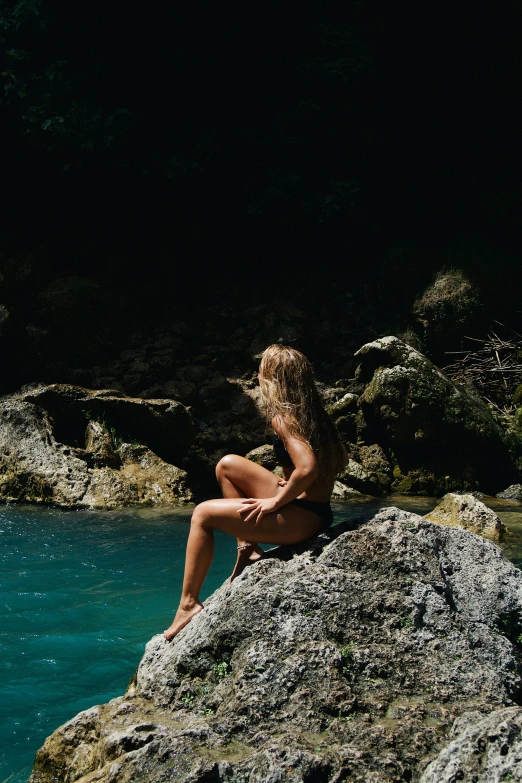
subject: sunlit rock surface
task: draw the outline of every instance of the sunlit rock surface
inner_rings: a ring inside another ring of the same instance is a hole
[[[175,458],[188,450],[194,438],[194,427],[188,411],[182,404],[172,400],[145,400],[129,398],[110,391],[92,391],[75,386],[55,385],[34,387],[3,398],[0,402],[0,500],[53,504],[65,508],[115,508],[120,506],[184,503],[192,500],[186,473],[167,460]],[[153,446],[165,456],[164,460],[148,446]]]
[[[426,519],[439,524],[462,527],[486,538],[496,541],[502,540],[505,530],[504,526],[497,515],[483,503],[471,494],[465,494],[447,493],[436,507],[425,516]]]

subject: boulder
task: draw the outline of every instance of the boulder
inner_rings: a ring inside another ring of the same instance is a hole
[[[338,477],[340,482],[353,489],[361,493],[371,495],[379,495],[383,493],[379,484],[378,477],[374,474],[369,472],[358,462],[350,458],[347,464]]]
[[[347,414],[348,413],[357,413],[358,407],[357,405],[358,401],[358,395],[351,393],[346,393],[342,398],[334,402],[327,407],[328,414],[335,420],[339,417]]]
[[[176,504],[190,502],[193,496],[187,485],[185,472],[163,460],[144,445],[127,443],[104,420],[93,419],[86,423],[85,416],[76,411],[77,418],[64,406],[63,410],[56,403],[51,390],[50,398],[57,420],[45,408],[22,398],[39,399],[39,391],[35,390],[33,396],[27,391],[0,400],[0,500],[37,503],[48,503],[65,508],[112,508],[136,504]],[[76,405],[92,403],[94,411],[98,402],[109,401],[109,411],[114,398],[71,387],[80,398],[75,400]],[[143,419],[162,410],[167,412],[167,428],[171,401],[152,401],[156,406],[144,414]],[[122,398],[117,402],[131,406],[135,401]],[[68,428],[71,420],[77,429]]]
[[[478,783],[491,783],[495,781],[510,781],[514,783],[522,783],[522,707],[510,707],[494,711],[485,716],[478,712],[465,713],[454,722],[450,736],[451,741],[430,764],[422,776],[419,783],[453,783],[460,780]]]
[[[448,744],[447,734],[457,718],[466,713],[513,709],[522,689],[520,622],[522,614],[522,573],[506,560],[497,545],[461,529],[435,525],[415,515],[389,507],[363,523],[340,526],[294,548],[275,548],[231,584],[227,582],[207,600],[205,608],[170,644],[158,635],[149,642],[137,673],[125,695],[81,713],[53,733],[36,756],[31,783],[71,780],[152,783],[167,780],[180,783],[246,783],[325,781],[389,783],[399,780],[417,780]]]
[[[438,273],[433,282],[414,303],[412,313],[423,327],[424,342],[429,346],[433,355],[443,357],[445,351],[454,350],[454,345],[459,345],[465,334],[471,334],[482,331],[488,324],[479,292],[461,271],[456,269],[449,270],[445,269]]]
[[[444,525],[461,527],[472,532],[494,541],[501,540],[506,529],[496,514],[483,503],[471,494],[463,494],[447,493],[441,501],[425,518],[433,522]]]
[[[279,467],[277,460],[275,456],[273,446],[266,444],[249,451],[246,455],[246,458],[267,469],[268,470],[273,471]]]
[[[384,494],[390,490],[392,479],[392,467],[389,460],[384,451],[378,444],[373,444],[369,446],[360,446],[359,451],[359,457],[363,467],[371,477],[372,481],[376,482],[380,494]]]
[[[344,500],[349,499],[355,497],[359,497],[363,494],[352,488],[347,486],[339,481],[335,481],[334,486],[332,493],[332,500]]]
[[[516,500],[518,501],[522,501],[522,484],[513,484],[503,491],[497,494],[498,499],[499,498]]]
[[[358,434],[364,445],[378,444],[394,458],[395,481],[392,486],[392,491],[405,491],[401,485],[411,471],[423,471],[426,491],[437,494],[456,489],[480,489],[488,494],[495,494],[509,479],[516,480],[518,474],[507,438],[487,407],[482,401],[456,385],[419,352],[396,337],[388,336],[365,345],[354,355],[359,361],[356,373],[357,380],[366,385],[358,403],[363,421],[358,421]]]

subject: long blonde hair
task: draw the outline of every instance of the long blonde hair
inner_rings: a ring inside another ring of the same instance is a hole
[[[325,410],[315,384],[312,366],[307,358],[299,351],[291,347],[278,344],[274,344],[267,347],[263,353],[259,370],[259,377],[262,396],[264,401],[267,424],[270,424],[275,416],[281,416],[291,434],[308,444],[316,456],[321,474],[334,476],[342,469],[344,461],[343,447],[336,429]]]

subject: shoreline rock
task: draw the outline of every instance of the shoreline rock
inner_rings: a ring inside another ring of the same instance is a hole
[[[434,509],[424,516],[425,519],[438,524],[461,527],[474,533],[494,541],[501,541],[505,532],[505,527],[496,514],[483,503],[471,494],[465,494],[447,493]]]
[[[271,470],[277,470],[270,446],[262,446],[267,432],[254,371],[222,373],[214,365],[190,364],[168,373],[172,337],[165,337],[167,354],[161,383],[145,388],[141,397],[128,397],[116,389],[89,389],[68,384],[33,384],[0,399],[0,406],[33,405],[34,430],[31,434],[29,407],[21,431],[42,454],[26,454],[11,426],[10,434],[0,433],[0,499],[53,503],[65,507],[81,501],[82,493],[75,488],[57,490],[50,465],[42,472],[42,465],[49,460],[49,448],[61,451],[61,457],[51,459],[62,484],[68,479],[88,485],[92,478],[77,475],[93,470],[103,471],[93,480],[98,489],[88,497],[98,497],[104,508],[111,493],[115,504],[186,502],[191,491],[207,497],[218,491],[215,479],[215,464],[227,453],[243,454]],[[455,384],[418,351],[396,337],[388,336],[363,345],[354,355],[358,363],[354,379],[336,381],[334,386],[318,384],[319,392],[349,452],[349,463],[337,479],[349,489],[376,497],[394,494],[439,496],[449,491],[483,491],[492,495],[509,481],[519,480],[522,461],[522,443],[513,432],[503,431],[484,402]],[[149,478],[134,476],[127,492],[122,489],[131,477],[118,451],[123,442],[146,447],[173,470],[162,467],[163,482],[156,482],[159,492],[155,488],[151,458],[147,459]],[[49,441],[43,436],[36,410],[45,411]],[[191,402],[191,408],[172,398],[156,399],[152,395],[161,391]],[[211,354],[192,358],[198,362],[211,362]],[[178,492],[172,490],[177,479],[185,483]],[[129,351],[131,363],[138,361],[134,351]]]
[[[522,697],[522,629],[522,573],[506,560],[497,545],[464,530],[436,525],[416,515],[388,507],[364,522],[344,524],[299,546],[274,549],[231,584],[226,583],[209,598],[202,612],[169,644],[160,635],[151,639],[127,694],[76,716],[50,736],[37,754],[30,783],[70,780],[153,783],[167,779],[177,783],[286,781],[296,783],[306,780],[390,783],[399,779],[418,781],[429,765],[444,753],[451,724],[467,712],[489,715],[493,710],[516,709]],[[476,783],[488,783],[480,773]]]
[[[518,501],[522,501],[522,484],[513,484],[503,491],[498,493],[496,497],[504,499],[509,499]]]
[[[168,444],[168,452],[174,454],[189,448],[193,438],[193,425],[188,411],[179,403],[169,400],[136,400],[115,395],[111,392],[94,392],[78,387],[54,385],[23,390],[0,400],[0,500],[11,502],[45,503],[63,508],[109,509],[135,505],[180,505],[194,500],[186,472],[162,459],[143,443],[127,443],[123,436],[139,437],[150,431],[149,442],[167,450],[166,442],[169,436],[178,443]]]

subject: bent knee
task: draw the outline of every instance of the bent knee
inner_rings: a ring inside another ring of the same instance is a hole
[[[229,475],[235,472],[241,462],[245,459],[239,455],[233,454],[227,454],[220,459],[216,466],[216,474],[219,478],[219,476]]]
[[[193,512],[191,520],[191,525],[201,526],[205,526],[209,524],[212,526],[212,522],[218,517],[220,516],[220,509],[215,500],[207,500],[196,505]]]

